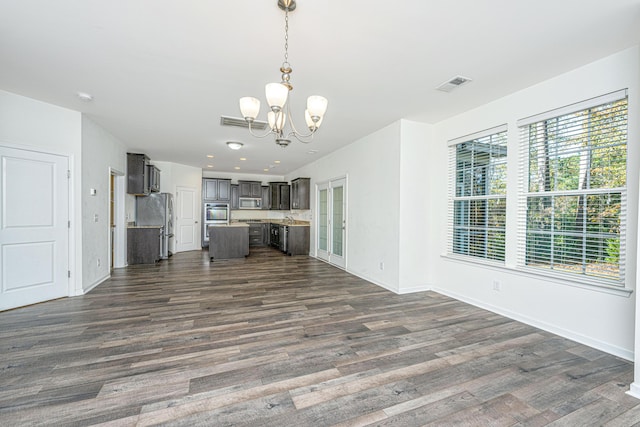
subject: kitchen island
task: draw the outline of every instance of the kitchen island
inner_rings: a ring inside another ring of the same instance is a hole
[[[282,220],[278,219],[244,219],[233,223],[248,223],[250,227],[250,246],[264,246],[266,245],[274,247],[288,255],[308,255],[310,250],[310,223],[307,221],[294,220],[286,219]]]
[[[211,262],[215,259],[221,259],[242,258],[249,255],[249,225],[246,223],[236,223],[211,225],[208,227],[209,241],[209,255]]]

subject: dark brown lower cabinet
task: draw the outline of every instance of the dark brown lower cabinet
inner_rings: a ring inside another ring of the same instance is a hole
[[[265,240],[265,229],[267,229],[270,224],[262,223],[249,223],[249,246],[264,246],[268,244],[268,240],[269,239]]]
[[[139,227],[127,229],[127,261],[129,265],[140,264],[152,264],[160,260],[162,255],[162,227]]]
[[[309,255],[310,239],[310,226],[294,226],[290,225],[285,227],[287,235],[285,251],[287,255]]]

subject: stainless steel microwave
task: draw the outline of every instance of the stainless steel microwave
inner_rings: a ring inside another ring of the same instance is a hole
[[[262,207],[262,199],[260,198],[252,198],[243,197],[239,198],[239,206],[238,204],[239,209],[261,209]]]

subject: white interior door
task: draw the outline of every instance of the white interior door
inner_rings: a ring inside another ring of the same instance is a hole
[[[69,161],[67,157],[0,146],[0,186],[1,190],[0,205],[0,310],[4,310],[62,297],[69,295],[69,188],[68,179]]]
[[[200,242],[196,239],[200,232],[199,221],[200,213],[198,208],[196,194],[196,189],[191,187],[184,187],[178,186],[176,194],[175,228],[176,252],[180,252],[200,249]]]
[[[317,242],[316,253],[318,257],[342,268],[346,267],[346,179],[340,178],[317,186],[317,234]]]

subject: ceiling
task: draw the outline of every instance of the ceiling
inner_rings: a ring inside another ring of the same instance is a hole
[[[292,114],[301,127],[306,96],[320,93],[330,101],[322,127],[311,144],[295,142],[283,150],[271,138],[255,139],[244,129],[220,126],[220,115],[239,117],[238,97],[254,96],[262,100],[261,120],[265,120],[264,83],[279,81],[284,52],[284,14],[276,5],[278,0],[0,0],[0,89],[48,102],[85,113],[126,144],[129,151],[148,153],[152,160],[176,162],[215,171],[284,175],[381,128],[401,118],[434,123],[595,60],[640,43],[640,0],[407,0],[400,2],[368,0],[300,0],[289,21],[289,60],[293,69]],[[450,93],[434,90],[440,84],[459,74],[474,80]],[[244,142],[243,150],[233,152],[224,145],[229,139]],[[78,100],[78,91],[93,95],[91,103]]]

